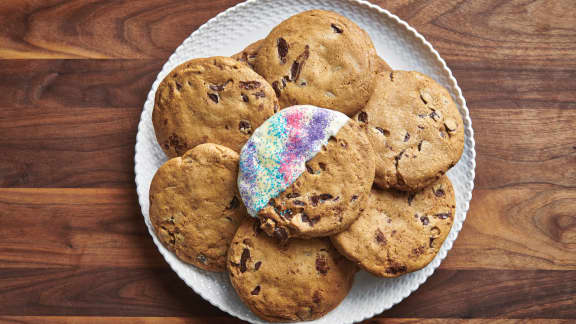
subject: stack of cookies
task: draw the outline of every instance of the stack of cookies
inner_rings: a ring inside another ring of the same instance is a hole
[[[464,133],[462,118],[448,91],[429,77],[418,72],[394,71],[378,56],[368,34],[347,18],[332,12],[314,10],[301,13],[282,22],[265,38],[232,57],[212,57],[191,60],[177,67],[162,81],[156,93],[153,120],[158,143],[170,159],[157,171],[150,188],[150,218],[159,240],[181,260],[208,271],[227,271],[233,287],[248,307],[262,319],[277,322],[314,320],[331,311],[345,298],[352,285],[354,274],[360,268],[382,278],[397,277],[423,268],[434,258],[450,230],[455,217],[455,198],[452,185],[445,173],[458,162],[463,151]]]

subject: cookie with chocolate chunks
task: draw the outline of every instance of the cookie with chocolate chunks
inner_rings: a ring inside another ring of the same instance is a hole
[[[462,154],[464,145],[464,130],[463,121],[456,105],[447,90],[428,76],[417,72],[393,71],[378,74],[374,93],[367,105],[354,118],[362,125],[372,144],[376,153],[376,171],[375,184],[382,188],[391,188],[408,191],[417,191],[427,186],[438,179],[457,163]]]
[[[160,242],[183,261],[208,271],[225,271],[227,250],[236,230],[246,216],[246,210],[237,192],[236,181],[238,170],[238,154],[227,147],[209,143],[197,146],[180,157],[171,159],[159,168],[152,181],[150,188],[150,221]]]
[[[263,41],[264,40],[259,40],[249,45],[243,50],[242,51],[231,56],[234,59],[240,62],[246,63],[246,64],[252,68],[254,68],[254,65],[261,45]]]
[[[339,111],[351,116],[364,106],[372,93],[372,84],[376,55],[371,39],[359,26],[345,17],[330,11],[310,10],[293,16],[277,25],[263,41],[256,59],[255,70],[271,83],[278,96],[281,108],[296,105],[308,104]]]
[[[232,285],[244,303],[261,319],[273,322],[307,321],[319,318],[335,308],[347,295],[352,285],[356,266],[338,253],[327,238],[320,238],[304,240],[297,239],[291,240],[285,245],[279,246],[277,242],[259,230],[257,220],[251,219],[244,222],[236,232],[228,253],[228,271]]]
[[[277,98],[270,84],[246,65],[231,58],[223,57],[212,57],[191,60],[175,68],[160,84],[156,93],[154,110],[152,116],[155,131],[158,142],[168,157],[180,156],[197,145],[209,142],[226,146],[238,152],[256,128],[278,109]]]
[[[383,190],[374,188],[370,197],[368,206],[361,216],[346,230],[332,237],[332,241],[339,251],[349,259],[355,262],[362,268],[380,277],[395,277],[421,269],[430,263],[436,255],[450,231],[455,218],[455,198],[452,185],[447,176],[443,176],[439,180],[416,194],[392,190]]]

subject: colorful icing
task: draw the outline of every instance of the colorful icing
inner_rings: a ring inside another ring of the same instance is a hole
[[[242,149],[240,157],[240,170],[238,180],[238,184],[241,196],[250,215],[256,217],[258,211],[262,208],[273,198],[288,188],[306,169],[305,163],[314,157],[328,141],[330,137],[336,135],[340,128],[350,119],[345,115],[339,112],[307,105],[289,107],[282,110],[265,121],[254,133]]]

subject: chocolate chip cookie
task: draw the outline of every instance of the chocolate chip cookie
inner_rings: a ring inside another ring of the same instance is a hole
[[[395,277],[421,269],[433,260],[450,231],[455,215],[455,199],[452,185],[447,176],[443,176],[437,182],[417,193],[412,193],[390,190],[373,189],[368,208],[348,229],[332,237],[332,241],[341,253],[364,269],[380,277]]]
[[[429,77],[417,72],[395,71],[381,73],[377,76],[374,94],[366,106],[353,118],[362,124],[376,152],[376,174],[375,183],[382,188],[394,188],[399,190],[416,191],[422,189],[441,177],[444,173],[458,162],[462,153],[464,144],[464,129],[462,119],[457,107],[447,90]]]
[[[243,200],[250,214],[262,220],[262,228],[270,235],[284,241],[291,237],[302,237],[306,238],[332,235],[345,229],[357,218],[366,205],[375,174],[374,152],[366,136],[358,124],[340,112],[311,106],[294,106],[280,111],[260,126],[243,148],[240,159],[239,189]]]
[[[246,65],[231,58],[221,57],[211,57],[191,60],[177,67],[161,82],[156,93],[154,110],[152,117],[157,140],[168,157],[180,156],[189,149],[203,143],[209,142],[226,146],[238,152],[256,128],[278,109],[277,100],[273,89],[265,80]]]
[[[339,254],[327,238],[320,238],[304,240],[295,239],[282,246],[259,230],[257,220],[252,219],[244,222],[236,232],[228,253],[228,269],[231,283],[242,300],[258,317],[271,322],[306,321],[319,318],[335,308],[347,295],[352,285],[356,268],[354,264]]]
[[[246,212],[237,192],[236,181],[238,170],[238,154],[227,147],[209,143],[200,145],[188,151],[181,157],[173,158],[160,167],[153,178],[150,189],[150,219],[158,238],[164,246],[173,252],[183,261],[209,271],[225,271],[227,250],[236,230],[246,216]]]
[[[253,70],[255,62],[258,55],[258,52],[263,41],[264,40],[259,40],[249,45],[242,51],[233,55],[232,58],[238,61],[245,63],[251,67]]]
[[[273,85],[282,108],[299,104],[308,104],[339,111],[351,115],[364,107],[372,92],[372,81],[376,54],[371,40],[363,30],[347,18],[330,11],[310,10],[293,16],[279,24],[263,41],[256,59],[255,70]]]

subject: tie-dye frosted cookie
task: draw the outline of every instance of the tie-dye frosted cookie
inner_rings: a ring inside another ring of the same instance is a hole
[[[332,235],[345,229],[358,217],[361,210],[365,207],[375,173],[374,152],[366,136],[355,122],[343,114],[335,111],[311,106],[294,106],[280,111],[265,122],[257,129],[242,150],[240,158],[240,171],[238,182],[240,193],[250,215],[260,219],[262,229],[284,241],[290,237],[315,237]]]

